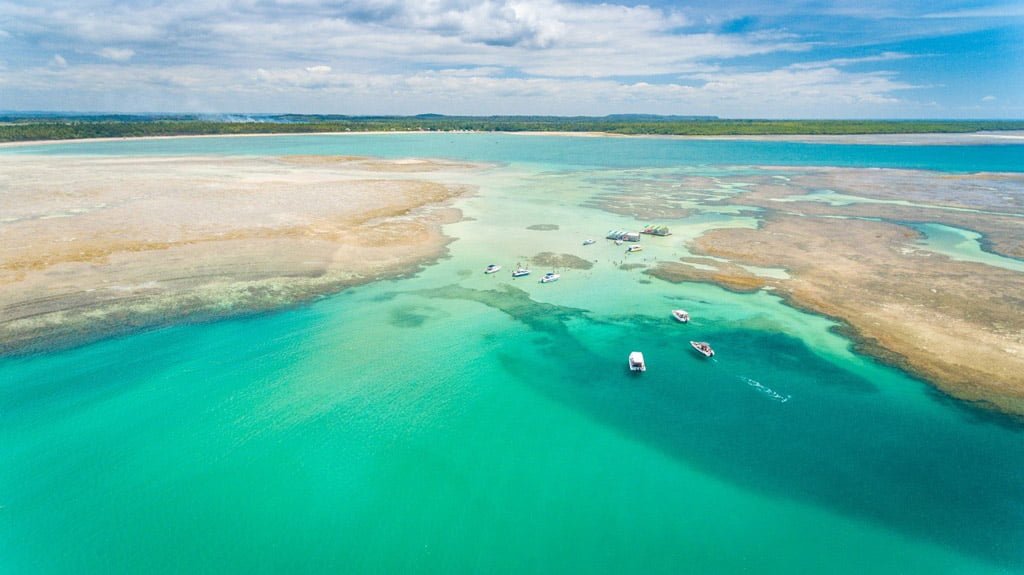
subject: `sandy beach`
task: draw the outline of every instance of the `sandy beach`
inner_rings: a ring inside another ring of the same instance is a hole
[[[116,158],[0,156],[0,191],[5,199],[0,235],[0,353],[9,354],[77,344],[107,336],[183,320],[196,321],[286,306],[374,279],[413,273],[422,265],[443,255],[449,239],[441,234],[440,225],[461,218],[450,202],[472,190],[449,179],[474,170],[471,165],[417,160],[386,161],[344,157],[234,158]]]
[[[1024,144],[1024,131],[950,133],[866,134],[816,135],[682,135],[660,134],[622,134],[609,132],[537,131],[518,131],[514,132],[494,132],[508,135],[595,138],[629,138],[652,139],[778,141],[832,144],[897,145],[967,145]],[[368,136],[390,134],[435,134],[472,133],[472,130],[442,131],[396,130],[392,131],[357,131],[341,132],[218,134],[129,137],[0,142],[0,148],[97,142],[107,142],[193,138],[248,138],[322,136]]]

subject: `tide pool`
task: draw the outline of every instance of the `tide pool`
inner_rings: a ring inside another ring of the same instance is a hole
[[[920,243],[924,249],[945,255],[955,260],[975,262],[1019,272],[1024,272],[1024,261],[1004,256],[983,250],[981,242],[983,238],[980,233],[935,223],[929,223],[916,226],[925,236]]]
[[[48,153],[226,153],[236,154],[349,153],[358,155],[451,157],[498,163],[484,174],[469,176],[480,192],[458,204],[468,219],[448,226],[451,255],[411,278],[364,285],[295,309],[205,324],[175,326],[59,352],[0,361],[0,573],[356,572],[487,573],[1018,573],[1024,571],[1024,430],[1020,423],[947,398],[916,379],[853,352],[828,319],[797,311],[766,291],[742,296],[709,285],[671,284],[645,275],[641,266],[687,255],[684,242],[712,226],[753,226],[752,214],[711,208],[668,221],[674,236],[643,239],[644,251],[634,255],[601,238],[606,230],[648,223],[595,208],[595,199],[616,189],[616,182],[687,173],[742,174],[763,153],[743,142],[687,142],[683,152],[647,152],[648,140],[509,136],[472,134],[183,139],[39,147]],[[816,145],[791,152],[808,164],[901,165],[943,170],[994,169],[990,158],[926,147],[870,147],[868,159],[841,146]],[[528,278],[511,279],[514,265],[544,251],[573,254],[591,263],[590,269],[560,269],[560,282],[542,285],[538,266]],[[642,349],[649,371],[638,377],[626,371],[626,355]],[[689,339],[710,341],[719,353],[709,362],[689,350]],[[691,324],[677,324],[668,311],[682,307],[692,314]],[[492,261],[505,266],[497,275],[482,274]],[[615,154],[619,141],[639,149]],[[738,164],[708,166],[716,156]]]

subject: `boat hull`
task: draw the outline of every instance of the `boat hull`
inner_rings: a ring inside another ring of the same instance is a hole
[[[646,371],[646,364],[642,352],[631,352],[628,357],[627,362],[630,371],[638,373]]]
[[[715,352],[711,348],[706,342],[697,342],[691,341],[690,344],[693,349],[698,353],[705,357],[709,358],[714,356]]]

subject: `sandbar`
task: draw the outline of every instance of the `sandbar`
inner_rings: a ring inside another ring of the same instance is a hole
[[[758,228],[720,228],[707,231],[688,244],[692,257],[660,262],[646,273],[670,281],[703,281],[741,292],[770,288],[794,306],[838,319],[861,350],[914,373],[951,395],[1017,415],[1024,415],[1024,273],[973,261],[961,261],[927,248],[913,223],[927,222],[972,229],[986,235],[986,248],[996,255],[1019,258],[1024,252],[1024,174],[982,174],[954,175],[908,170],[865,170],[813,167],[778,179],[779,168],[770,168],[764,176],[742,176],[746,186],[728,202],[758,208]],[[764,277],[740,266],[745,265],[786,269],[786,277]]]
[[[742,134],[720,135],[670,134],[627,134],[599,131],[522,131],[424,130],[368,130],[364,131],[343,131],[275,133],[206,134],[124,137],[85,138],[0,142],[0,148],[99,142],[112,142],[134,140],[156,140],[190,138],[245,138],[323,136],[358,136],[426,134],[477,133],[495,133],[518,136],[535,136],[593,138],[625,138],[658,139],[773,141],[816,143],[910,146],[1024,145],[1024,131],[1017,130],[956,133],[852,134]]]
[[[5,200],[0,222],[0,354],[18,354],[80,344],[104,337],[181,321],[199,321],[288,306],[367,281],[411,274],[445,254],[448,241],[440,227],[462,217],[452,202],[474,191],[466,177],[480,167],[456,162],[329,157],[240,158],[234,157],[110,157],[0,155],[0,194]]]

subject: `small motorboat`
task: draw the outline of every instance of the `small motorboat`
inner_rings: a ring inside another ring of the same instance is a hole
[[[522,267],[521,265],[517,265],[517,267],[512,273],[512,278],[523,277],[530,275],[530,270]]]
[[[627,248],[626,253],[631,253],[640,251],[643,249],[642,246],[638,245],[632,245]]]
[[[689,322],[690,318],[689,314],[685,310],[677,309],[671,312],[673,317],[678,321],[682,323],[686,323]]]
[[[549,283],[557,281],[560,279],[560,274],[552,272],[548,272],[538,281],[541,283]]]
[[[623,244],[623,240],[619,239],[616,239],[615,242],[616,245],[621,245]]]
[[[587,239],[583,241],[583,245],[585,246],[593,244],[597,242],[593,239]]]
[[[646,372],[646,367],[645,360],[642,352],[634,351],[628,355],[628,365],[631,372]]]
[[[491,274],[495,273],[501,269],[501,266],[497,264],[490,264],[485,268],[484,273],[487,274]]]
[[[715,355],[715,352],[707,342],[690,341],[691,346],[699,353],[706,357],[710,358]]]

